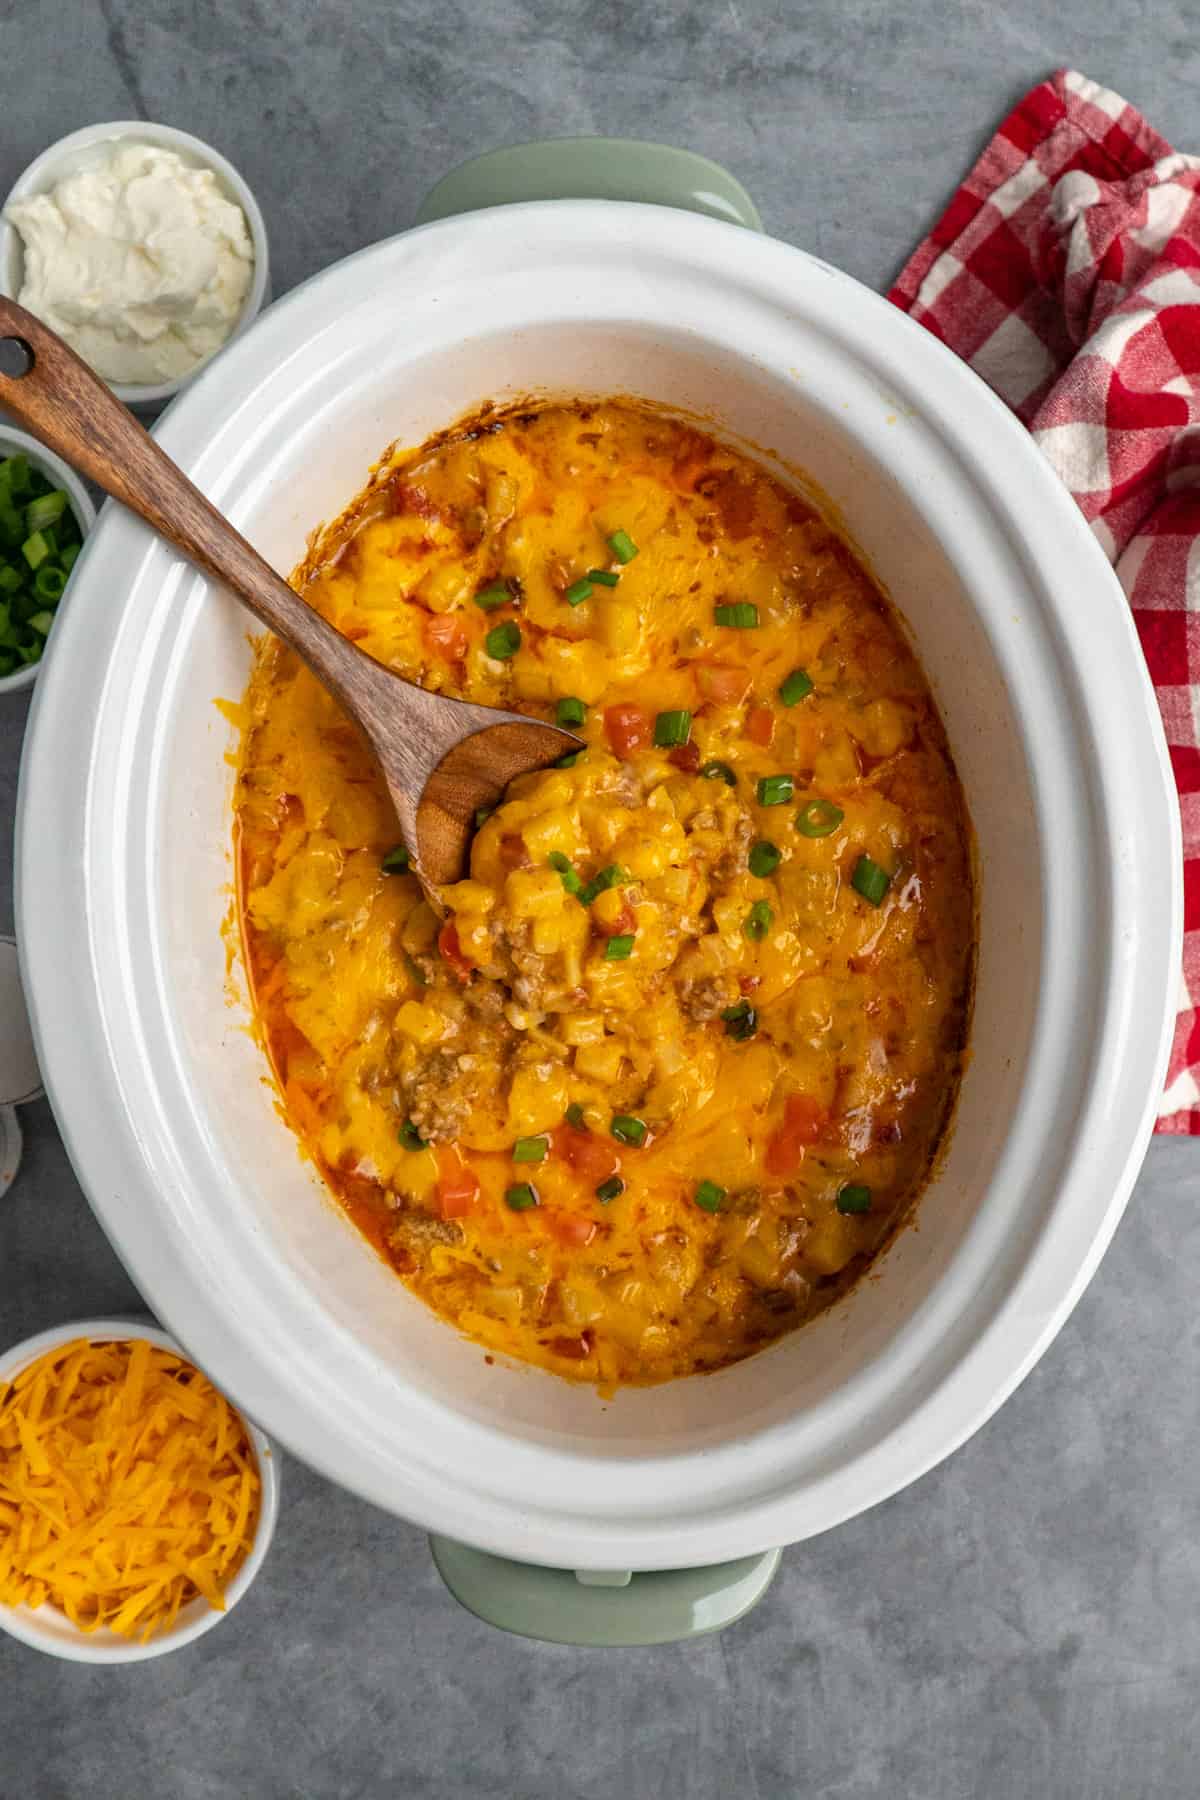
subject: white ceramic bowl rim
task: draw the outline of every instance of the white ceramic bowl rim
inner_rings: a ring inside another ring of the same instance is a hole
[[[243,211],[254,250],[254,268],[241,313],[222,350],[253,323],[268,300],[269,248],[265,223],[258,203],[246,180],[228,159],[206,142],[178,128],[150,121],[122,120],[92,123],[52,143],[19,175],[4,203],[39,193],[80,162],[96,145],[125,138],[176,150],[185,161],[211,169],[228,196],[236,201]],[[110,383],[113,393],[126,404],[150,411],[171,399],[207,365],[203,364],[177,380],[149,385]],[[20,292],[10,273],[21,253],[19,234],[4,218],[0,208],[0,291],[17,300]]]
[[[96,509],[88,490],[80,477],[64,460],[28,434],[11,426],[0,417],[0,460],[10,455],[23,453],[51,479],[56,486],[67,491],[85,543],[96,521]],[[54,623],[39,661],[0,678],[0,695],[31,686],[44,666],[57,625],[57,610]],[[76,577],[72,569],[71,581]]]
[[[177,400],[158,430],[164,444],[208,494],[251,531],[268,486],[253,457],[268,456],[291,406],[332,419],[329,383],[367,381],[360,364],[385,332],[413,355],[478,312],[478,270],[488,270],[489,316],[517,334],[587,320],[598,330],[694,334],[782,384],[826,380],[814,343],[852,396],[873,395],[862,454],[937,463],[948,527],[1025,591],[1029,616],[990,622],[1032,658],[1016,699],[1038,786],[1052,787],[1059,748],[1073,757],[1071,789],[1052,795],[1065,868],[1043,858],[1047,932],[1037,976],[1048,995],[1003,1168],[1021,1203],[1019,1230],[971,1238],[961,1266],[882,1359],[823,1411],[669,1457],[644,1450],[602,1464],[580,1444],[487,1426],[399,1380],[306,1302],[303,1282],[275,1256],[255,1220],[222,1213],[222,1234],[205,1225],[206,1188],[219,1178],[214,1125],[188,1096],[191,1049],[159,1015],[163,952],[149,900],[159,876],[156,815],[132,795],[133,768],[170,757],[170,734],[149,702],[178,673],[199,608],[214,605],[203,584],[113,508],[93,537],[48,680],[38,685],[19,802],[19,927],[42,1066],[67,1146],[94,1208],[139,1284],[201,1364],[288,1447],[380,1506],[489,1550],[572,1568],[675,1567],[742,1555],[825,1529],[911,1482],[981,1425],[1041,1355],[1089,1280],[1125,1204],[1148,1139],[1166,1065],[1182,926],[1178,809],[1157,708],[1122,593],[1093,536],[1021,427],[966,367],[879,296],[797,250],[691,214],[604,202],[549,202],[442,222],[360,252],[284,299]],[[280,561],[301,548],[310,517],[263,546]],[[129,590],[127,631],[100,605],[111,589]],[[1084,916],[1070,871],[1085,856],[1090,885]],[[363,478],[359,469],[340,472],[347,500]]]
[[[188,1645],[221,1623],[244,1596],[260,1570],[274,1534],[279,1509],[279,1460],[264,1433],[244,1418],[260,1472],[262,1486],[259,1523],[253,1546],[226,1592],[225,1611],[218,1611],[199,1598],[183,1608],[172,1629],[144,1643],[105,1630],[90,1634],[79,1631],[60,1609],[48,1603],[39,1608],[0,1606],[0,1629],[27,1645],[63,1660],[109,1665],[151,1660]],[[0,1388],[47,1352],[81,1337],[97,1342],[141,1338],[190,1360],[180,1346],[150,1320],[121,1316],[81,1320],[48,1329],[0,1353]]]

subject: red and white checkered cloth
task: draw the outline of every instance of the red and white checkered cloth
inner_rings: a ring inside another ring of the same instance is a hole
[[[906,264],[889,298],[962,356],[1016,412],[1072,494],[1116,569],[1130,603],[1160,705],[1181,800],[1185,866],[1185,938],[1176,1030],[1157,1130],[1200,1136],[1200,157],[1178,154],[1119,96],[1068,70],[1034,88],[1004,122],[933,231]]]

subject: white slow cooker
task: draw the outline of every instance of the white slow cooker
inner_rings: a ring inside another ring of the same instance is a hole
[[[821,1320],[735,1368],[609,1399],[524,1366],[494,1366],[407,1292],[365,1246],[300,1157],[249,1031],[241,969],[227,970],[233,730],[215,703],[241,694],[249,665],[246,615],[116,505],[108,505],[82,556],[36,697],[20,793],[18,902],[23,962],[45,1081],[81,1183],[135,1281],[178,1339],[249,1414],[298,1455],[382,1507],[483,1551],[603,1578],[744,1558],[827,1529],[912,1481],[973,1433],[1025,1375],[1068,1315],[1111,1237],[1142,1159],[1164,1073],[1182,930],[1177,806],[1156,705],[1121,589],[1074,505],[1023,431],[971,371],[885,301],[816,259],[736,226],[660,206],[560,200],[480,212],[403,234],[331,268],[273,307],[173,405],[157,432],[163,446],[280,570],[294,566],[314,525],[339,513],[391,439],[415,443],[487,398],[623,393],[706,414],[723,432],[808,471],[907,619],[941,707],[979,836],[983,906],[973,1047],[951,1143],[917,1216],[864,1284]]]

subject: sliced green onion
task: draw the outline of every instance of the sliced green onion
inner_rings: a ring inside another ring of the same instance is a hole
[[[506,583],[498,582],[489,585],[476,593],[474,599],[475,605],[486,612],[495,610],[511,602],[514,597]]]
[[[726,1195],[726,1190],[710,1180],[706,1179],[698,1183],[694,1193],[694,1200],[697,1207],[709,1213],[716,1213],[722,1210]]]
[[[765,807],[787,803],[792,799],[794,789],[793,778],[787,774],[777,774],[770,776],[762,777],[757,784],[757,799],[759,804]]]
[[[476,829],[480,828],[493,813],[495,809],[492,807],[481,807],[475,810],[474,819],[474,824]]]
[[[521,1211],[536,1207],[539,1203],[537,1191],[531,1183],[520,1183],[509,1186],[504,1194],[505,1202],[510,1210]]]
[[[797,668],[788,675],[778,689],[778,696],[783,705],[791,708],[813,691],[814,683],[805,670]]]
[[[568,604],[574,607],[591,597],[594,590],[591,581],[586,578],[581,578],[572,584],[565,590],[564,597]]]
[[[547,856],[548,865],[558,873],[563,887],[570,895],[580,895],[584,885],[581,878],[565,854],[555,851]]]
[[[552,767],[564,769],[573,767],[585,753],[585,747],[581,748],[566,754],[555,762]]]
[[[490,657],[499,660],[507,660],[514,656],[521,645],[522,637],[520,626],[514,621],[509,620],[489,630],[485,638],[485,650]]]
[[[567,1106],[565,1116],[567,1123],[577,1130],[586,1129],[586,1120],[584,1110],[580,1103],[572,1103]]]
[[[596,1197],[603,1204],[607,1204],[619,1197],[625,1190],[626,1183],[618,1176],[614,1174],[599,1184],[595,1190]]]
[[[513,1145],[512,1160],[516,1163],[536,1163],[545,1160],[548,1152],[549,1142],[547,1135],[542,1135],[518,1138]]]
[[[43,637],[47,636],[53,623],[53,613],[49,611],[39,611],[31,616],[27,622],[30,628]]]
[[[34,573],[33,584],[35,593],[43,600],[53,604],[59,600],[65,588],[67,576],[62,569],[46,562]]]
[[[765,878],[771,875],[778,867],[782,859],[782,853],[775,844],[765,840],[760,840],[751,847],[748,858],[748,870],[756,877]]]
[[[620,865],[613,864],[607,866],[596,874],[583,888],[578,897],[584,905],[590,905],[603,891],[628,883],[628,877]]]
[[[586,578],[593,583],[608,588],[615,588],[619,581],[619,574],[612,571],[597,569],[588,569]]]
[[[646,1138],[648,1128],[645,1121],[631,1115],[613,1115],[610,1126],[611,1134],[616,1140],[632,1147],[641,1147]]]
[[[25,509],[25,523],[27,531],[32,534],[55,525],[68,505],[68,496],[64,490],[56,490],[31,502]]]
[[[575,696],[559,698],[556,707],[556,724],[564,728],[582,725],[585,721],[587,709],[583,701]]]
[[[36,570],[51,553],[51,547],[45,534],[39,531],[28,537],[22,544],[22,552],[28,565],[32,570]]]
[[[16,593],[24,584],[21,574],[9,564],[0,564],[0,593]]]
[[[725,1025],[726,1035],[736,1042],[749,1041],[757,1032],[757,1011],[744,999],[723,1010],[720,1016]]]
[[[698,772],[702,778],[710,780],[721,780],[731,787],[736,786],[736,776],[732,768],[725,762],[718,760],[711,760],[703,765]]]
[[[879,907],[891,884],[892,876],[864,853],[858,858],[851,876],[851,884],[859,894],[875,906]]]
[[[429,1141],[421,1137],[411,1118],[405,1120],[398,1133],[399,1142],[409,1151],[419,1151],[427,1148]]]
[[[757,606],[753,603],[739,602],[730,604],[721,604],[714,606],[714,622],[717,626],[742,629],[755,628],[759,626],[759,615]]]
[[[26,456],[19,453],[5,460],[0,466],[5,473],[7,480],[6,484],[10,493],[15,496],[25,493],[31,488],[31,468]]]
[[[403,845],[397,845],[383,856],[381,860],[381,869],[387,874],[397,874],[407,872],[410,865],[410,858],[408,849]]]
[[[653,740],[656,747],[670,748],[687,744],[690,738],[692,718],[691,712],[685,709],[661,712],[656,715]]]
[[[603,960],[608,961],[628,960],[632,953],[635,939],[633,934],[618,934],[609,938],[606,943]]]
[[[628,533],[623,530],[618,530],[608,537],[607,541],[610,549],[615,558],[624,566],[633,560],[638,554],[638,549]]]
[[[798,811],[795,821],[795,827],[803,835],[810,838],[819,838],[830,834],[843,822],[844,810],[825,798],[818,798],[809,802]]]
[[[760,900],[753,904],[746,916],[743,926],[745,936],[753,941],[760,941],[766,937],[773,921],[773,910],[767,902]]]
[[[839,1212],[846,1215],[865,1214],[871,1210],[872,1192],[869,1186],[852,1182],[842,1187],[837,1196],[836,1205]]]
[[[70,574],[82,546],[79,542],[67,544],[60,557],[60,563],[65,573]]]

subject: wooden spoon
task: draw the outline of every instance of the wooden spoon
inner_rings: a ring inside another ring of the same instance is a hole
[[[579,739],[557,727],[516,714],[432,694],[393,672],[346,639],[290,587],[195,487],[94,373],[59,337],[20,305],[0,295],[0,405],[80,471],[139,516],[208,576],[223,584],[300,656],[365,733],[381,765],[415,874],[440,911],[436,887],[461,876],[477,810],[494,807],[515,775],[544,768],[581,744]]]

